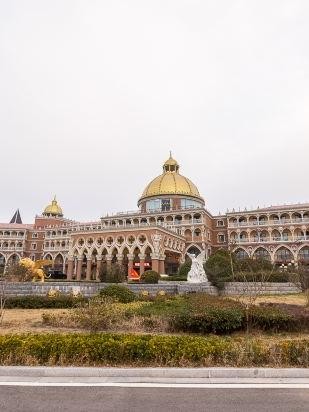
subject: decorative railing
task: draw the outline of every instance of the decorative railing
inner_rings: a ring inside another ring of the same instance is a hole
[[[279,225],[294,224],[309,223],[309,218],[302,218],[304,219],[298,218],[300,219],[291,219],[275,220],[255,221],[234,222],[230,222],[228,223],[228,227],[235,227],[254,226],[268,226]]]

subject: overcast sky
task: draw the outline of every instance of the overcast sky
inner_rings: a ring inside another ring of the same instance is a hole
[[[20,208],[24,222],[31,223],[56,193],[66,217],[83,220],[94,220],[106,213],[137,209],[136,202],[147,183],[161,172],[162,165],[171,150],[181,166],[181,172],[195,183],[206,200],[207,207],[214,215],[227,209],[309,201],[309,0],[79,0],[0,0],[0,161],[1,183],[0,222],[8,221],[16,208]]]

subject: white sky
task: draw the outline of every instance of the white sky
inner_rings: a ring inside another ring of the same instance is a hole
[[[136,209],[136,201],[149,180],[161,173],[161,167],[170,150],[182,166],[181,172],[195,183],[206,200],[207,208],[214,213],[234,208],[309,201],[308,185],[309,163],[309,0],[122,0],[0,0],[0,168],[1,176],[0,221],[7,222],[16,208],[20,208],[24,222],[32,222],[56,193],[66,217],[83,220],[98,219],[102,214]]]

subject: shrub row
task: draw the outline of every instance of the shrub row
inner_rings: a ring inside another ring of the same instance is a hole
[[[51,365],[66,366],[70,365],[81,366],[168,366],[172,367],[187,366],[202,366],[206,367],[219,366],[249,367],[254,366],[309,367],[309,341],[305,339],[284,340],[236,339],[217,337],[160,336],[146,335],[114,334],[32,334],[26,335],[6,335],[0,336],[0,365]]]
[[[67,295],[61,295],[56,297],[38,296],[29,296],[11,297],[7,298],[5,305],[7,309],[21,308],[22,309],[39,309],[44,308],[44,309],[70,308],[74,307],[78,304],[83,303],[88,301],[88,298],[78,297],[77,298]]]
[[[248,309],[242,303],[229,299],[210,296],[202,293],[192,295],[185,297],[163,302],[155,302],[142,309],[144,316],[156,315],[168,318],[171,330],[180,332],[227,334],[240,330],[253,329],[276,332],[283,331],[309,331],[309,314],[307,309],[303,308],[298,311],[292,312],[285,307],[273,306],[253,306]]]

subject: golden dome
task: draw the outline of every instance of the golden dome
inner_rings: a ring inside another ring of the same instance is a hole
[[[139,201],[139,202],[146,198],[151,197],[165,195],[182,195],[196,198],[204,203],[204,201],[199,192],[196,186],[187,178],[183,176],[179,173],[179,165],[177,161],[173,159],[170,154],[170,158],[164,163],[163,168],[163,173],[159,176],[152,180],[148,185],[144,191]]]
[[[63,213],[61,208],[58,204],[55,196],[51,204],[46,207],[43,213],[44,216],[48,216],[61,217],[63,216]]]

